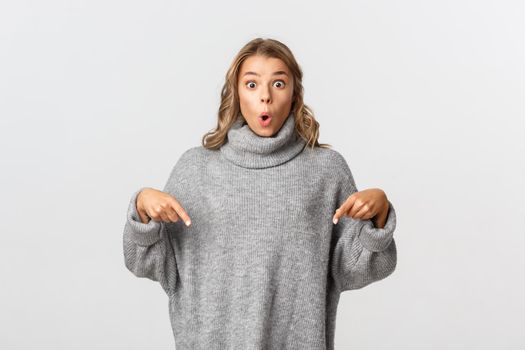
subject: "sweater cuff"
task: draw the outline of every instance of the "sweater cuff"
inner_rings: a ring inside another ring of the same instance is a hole
[[[161,223],[151,219],[147,224],[142,223],[137,209],[136,202],[138,195],[144,188],[142,188],[133,194],[130,201],[128,210],[127,215],[127,220],[131,230],[130,232],[131,240],[137,244],[143,246],[148,246],[153,244],[160,239],[160,229]]]
[[[391,202],[389,201],[389,211],[387,216],[387,220],[383,228],[376,228],[371,220],[365,220],[360,230],[359,239],[363,246],[368,250],[374,252],[379,252],[385,250],[391,243],[396,225],[396,215],[395,210]]]

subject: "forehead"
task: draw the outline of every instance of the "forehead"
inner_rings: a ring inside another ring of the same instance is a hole
[[[270,75],[277,71],[284,71],[289,74],[290,74],[289,70],[287,66],[281,59],[272,57],[267,57],[259,55],[254,55],[247,58],[242,64],[240,68],[240,76],[242,76],[245,72],[249,71],[257,73],[261,75]]]

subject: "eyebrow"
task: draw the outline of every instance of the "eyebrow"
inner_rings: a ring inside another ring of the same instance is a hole
[[[272,74],[273,75],[284,75],[288,76],[288,74],[284,71],[277,71]],[[246,72],[243,76],[249,75],[253,75],[260,76],[258,73],[250,71]]]

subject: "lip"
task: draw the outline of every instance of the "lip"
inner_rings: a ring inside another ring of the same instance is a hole
[[[262,112],[259,114],[259,118],[260,118],[264,115],[266,115],[271,118],[272,118],[272,114],[268,112]]]
[[[262,127],[266,127],[270,125],[272,119],[272,115],[268,113],[264,112],[260,114],[258,118],[257,118],[259,122]],[[264,115],[266,115],[269,117],[265,120],[263,120],[262,116]]]

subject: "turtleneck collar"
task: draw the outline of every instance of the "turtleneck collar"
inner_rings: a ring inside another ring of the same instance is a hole
[[[258,135],[250,129],[249,125],[245,123],[244,119],[240,118],[234,122],[228,132],[228,140],[220,149],[221,153],[226,159],[239,166],[247,168],[266,168],[279,165],[293,158],[305,148],[306,142],[299,136],[295,130],[295,121],[294,114],[291,112],[277,133],[270,137],[263,137]]]

